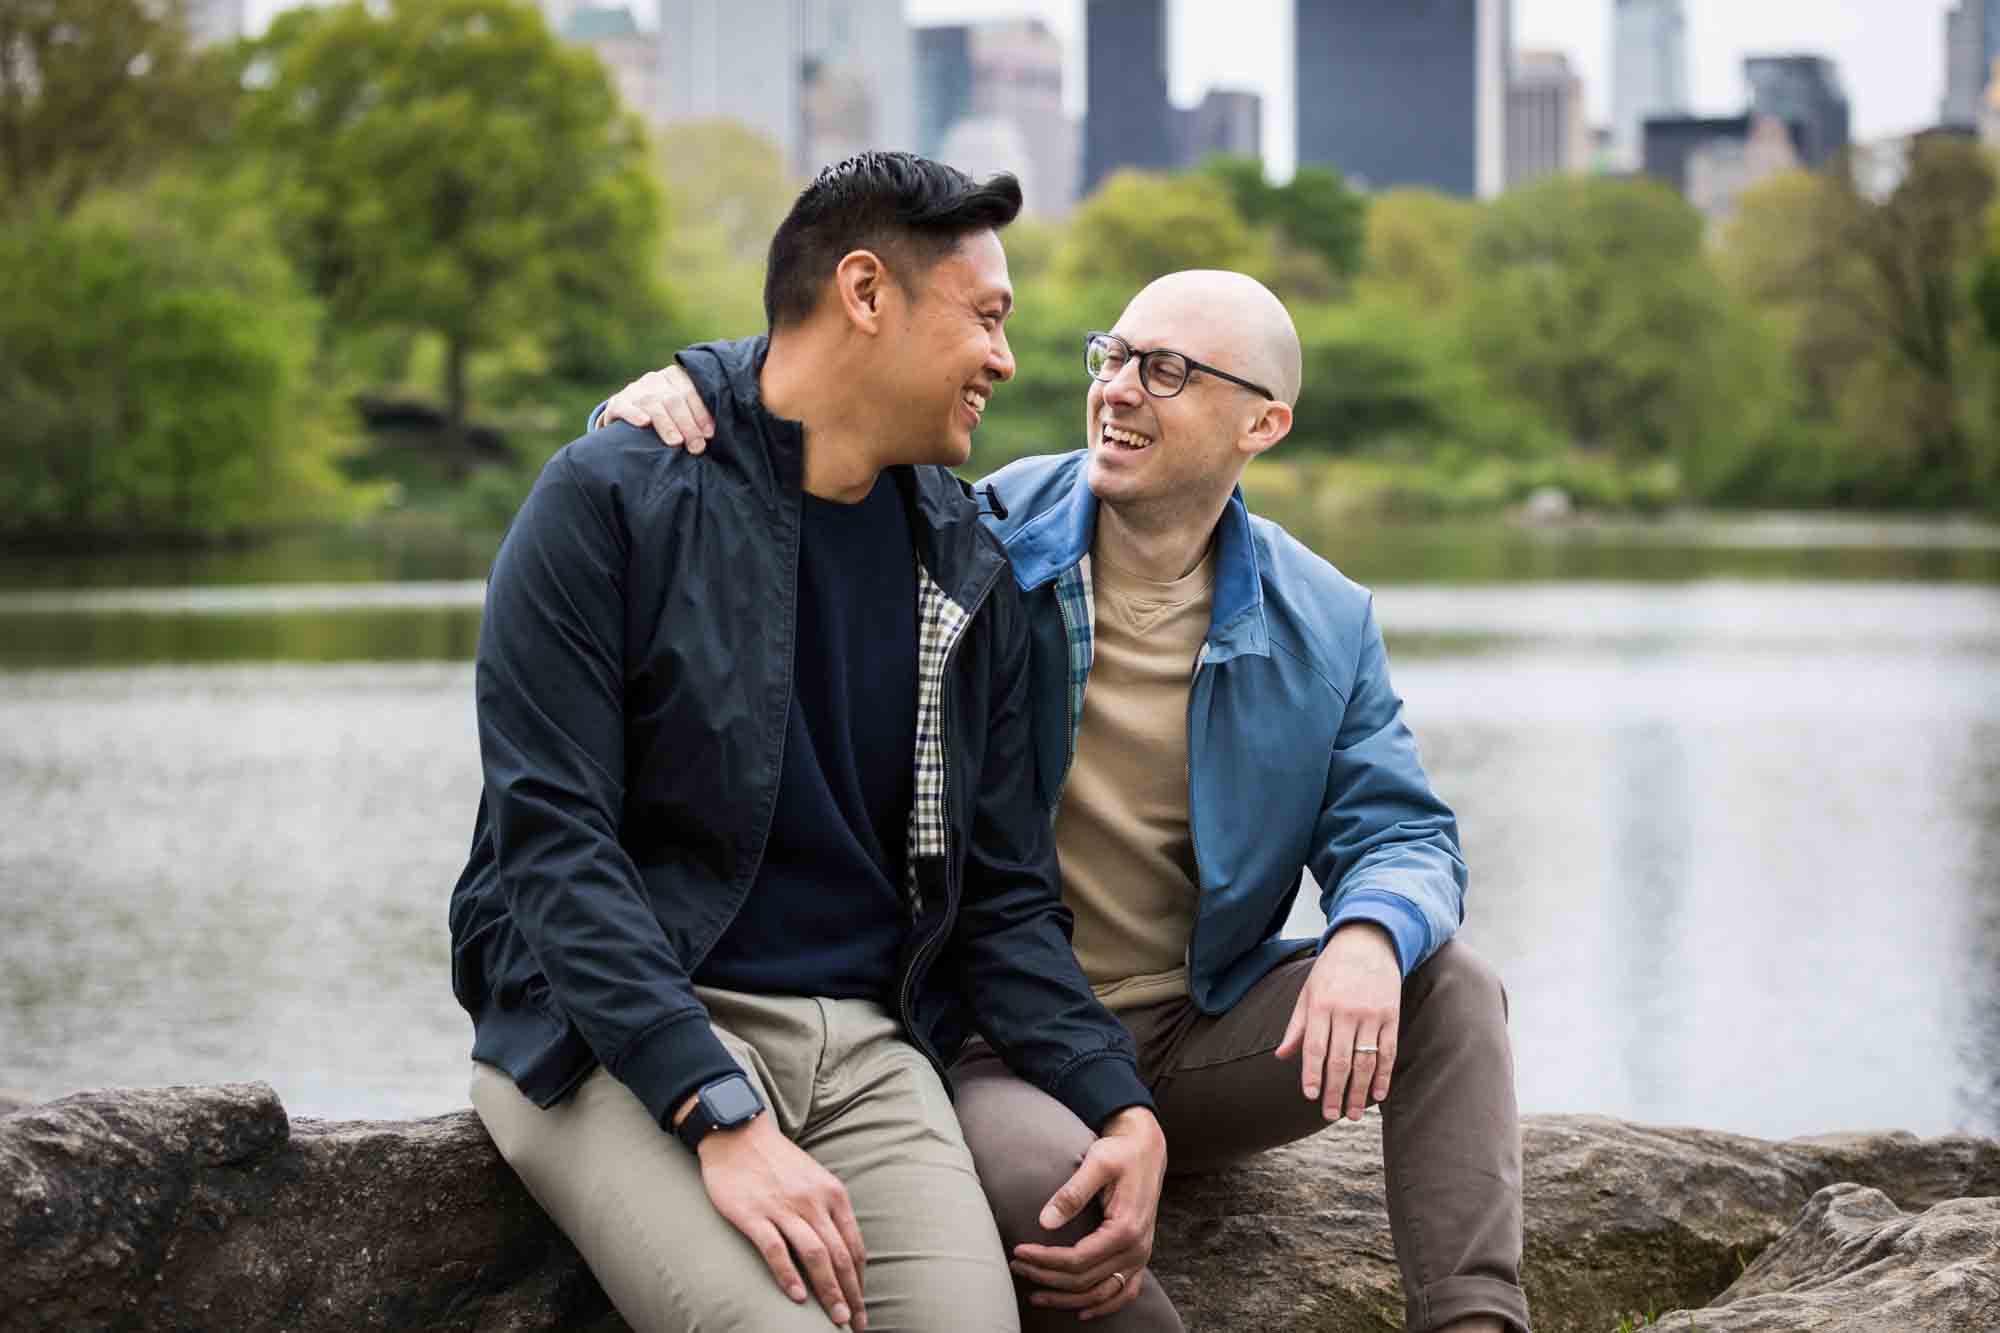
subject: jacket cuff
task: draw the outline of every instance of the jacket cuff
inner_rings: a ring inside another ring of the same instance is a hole
[[[1155,1110],[1152,1096],[1138,1075],[1135,1065],[1129,1057],[1114,1051],[1085,1058],[1060,1075],[1050,1092],[1095,1132],[1101,1132],[1104,1123],[1120,1111],[1136,1105]]]
[[[586,419],[584,434],[589,434],[595,431],[601,424],[600,419],[603,413],[608,406],[609,400],[607,399],[602,401],[590,411]]]
[[[1429,956],[1429,924],[1417,906],[1404,897],[1378,890],[1359,890],[1344,897],[1336,906],[1321,937],[1322,951],[1337,928],[1352,922],[1369,922],[1382,928],[1390,935],[1402,974],[1406,977]]]
[[[634,1039],[608,1064],[609,1072],[632,1092],[663,1129],[671,1129],[673,1114],[684,1100],[711,1081],[743,1071],[715,1034],[705,1011],[695,1010],[657,1024]]]

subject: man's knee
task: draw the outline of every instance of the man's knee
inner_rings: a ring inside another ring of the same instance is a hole
[[[1038,1218],[1044,1207],[1081,1164],[1083,1150],[1071,1144],[1050,1140],[1017,1139],[1011,1151],[983,1156],[975,1148],[975,1159],[980,1179],[1003,1241],[1009,1250],[1018,1243],[1067,1245],[1075,1243],[1102,1223],[1101,1210],[1094,1201],[1066,1225],[1053,1231],[1043,1228]]]
[[[1503,1026],[1508,1020],[1508,1001],[1505,988],[1494,968],[1474,949],[1456,940],[1447,942],[1411,976],[1421,1008],[1436,1011],[1438,1017],[1456,1027],[1495,1017]]]

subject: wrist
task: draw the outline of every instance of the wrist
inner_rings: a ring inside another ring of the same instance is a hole
[[[1165,1138],[1154,1111],[1144,1106],[1129,1106],[1115,1113],[1104,1122],[1099,1137],[1109,1137],[1115,1135]]]

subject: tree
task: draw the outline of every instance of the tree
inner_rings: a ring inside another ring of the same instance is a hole
[[[1628,460],[1694,461],[1719,438],[1754,439],[1769,429],[1770,359],[1756,355],[1758,335],[1705,261],[1702,218],[1674,194],[1653,182],[1553,177],[1487,204],[1468,242],[1463,327],[1472,353],[1497,389],[1542,411],[1574,444]]]
[[[654,270],[661,208],[638,123],[621,114],[608,77],[590,52],[564,48],[524,0],[396,0],[373,6],[355,3],[284,13],[257,48],[259,84],[245,118],[245,132],[275,166],[275,198],[288,247],[337,318],[356,327],[425,330],[443,339],[446,410],[451,433],[462,439],[469,408],[468,362],[475,351],[527,336],[561,351],[569,334],[657,327],[667,313]]]
[[[1778,176],[1746,194],[1720,248],[1721,268],[1733,287],[1771,320],[1788,361],[1800,416],[1788,471],[1806,470],[1835,501],[1878,504],[1961,504],[1981,496],[2000,501],[2000,448],[1990,403],[1996,387],[1996,353],[1981,321],[1980,298],[1992,282],[2000,241],[1986,220],[1994,193],[1993,169],[1978,146],[1933,135],[1916,141],[1904,179],[1882,198],[1864,195],[1843,172]]]
[[[7,420],[9,448],[0,457],[0,520],[14,530],[77,541],[99,536],[217,535],[351,513],[369,497],[341,481],[334,462],[352,438],[344,407],[332,401],[312,367],[321,312],[287,265],[252,186],[163,176],[141,189],[100,190],[66,219],[49,210],[0,226],[0,270],[10,274],[10,300],[0,306],[0,419]]]
[[[1120,305],[1147,282],[1171,272],[1193,268],[1232,269],[1269,279],[1277,261],[1269,238],[1249,225],[1235,207],[1225,186],[1215,176],[1199,173],[1167,176],[1131,171],[1116,172],[1074,211],[1055,258],[1054,271],[1059,280],[1079,289],[1100,288],[1115,292]]]
[[[1214,154],[1203,162],[1200,170],[1222,182],[1241,216],[1252,225],[1273,227],[1282,246],[1318,259],[1327,275],[1338,282],[1351,278],[1360,267],[1368,199],[1349,188],[1337,171],[1321,167],[1301,166],[1286,185],[1270,184],[1258,158]],[[1324,297],[1332,293],[1323,290],[1304,294]]]
[[[777,146],[738,121],[722,120],[675,125],[662,136],[656,157],[675,221],[664,233],[661,261],[669,282],[690,309],[700,309],[703,328],[696,331],[702,337],[742,336],[763,329],[762,282],[769,241],[799,192]]]
[[[224,59],[202,61],[192,52],[183,4],[131,0],[0,0],[0,195],[14,211],[51,208],[60,216],[72,212],[92,186],[142,174],[161,159],[211,135],[226,117],[232,97]]]
[[[1361,274],[1363,286],[1414,310],[1443,314],[1454,308],[1465,287],[1464,258],[1471,235],[1483,213],[1477,204],[1432,191],[1400,188],[1373,197],[1367,214]]]

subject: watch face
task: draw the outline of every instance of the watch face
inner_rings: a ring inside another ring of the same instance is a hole
[[[701,1097],[718,1125],[731,1126],[745,1122],[762,1109],[762,1103],[746,1079],[734,1076],[702,1090]]]

